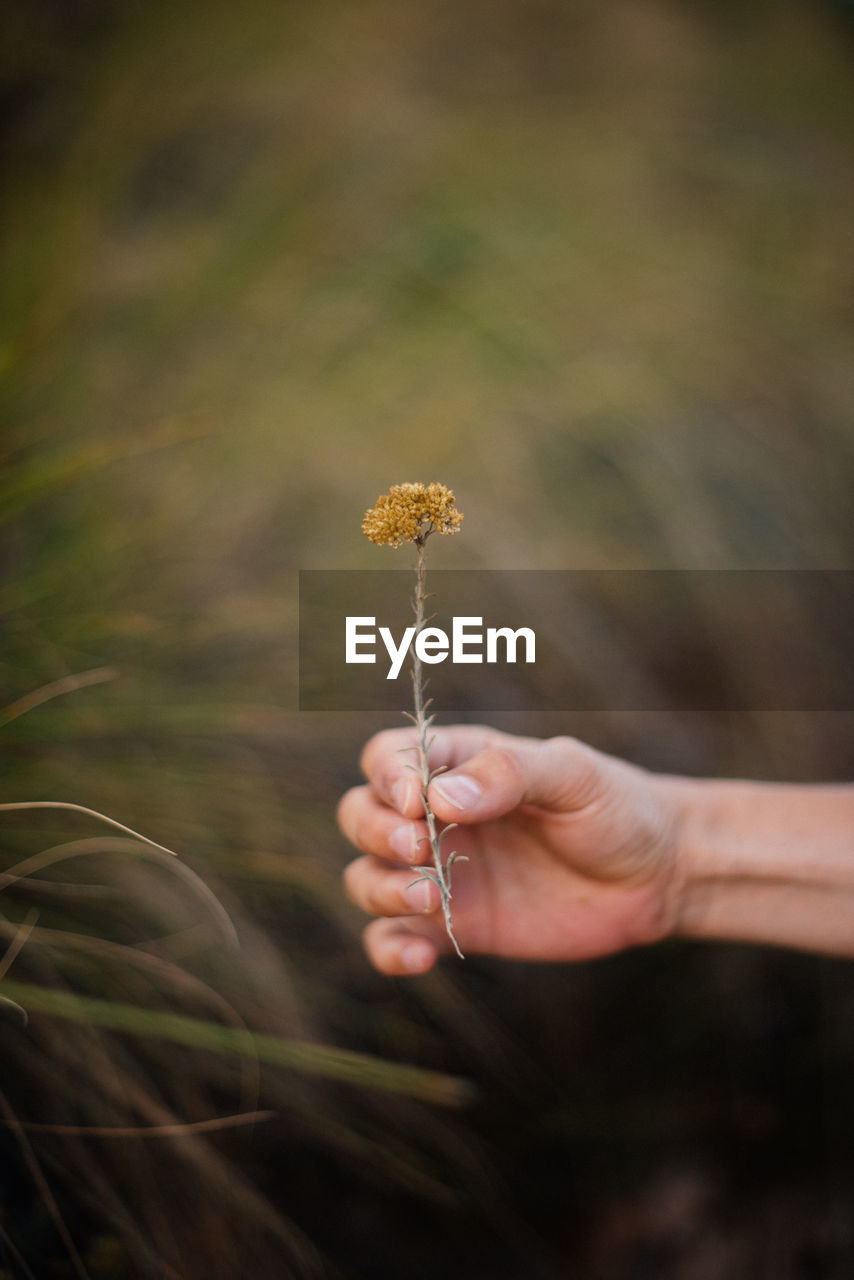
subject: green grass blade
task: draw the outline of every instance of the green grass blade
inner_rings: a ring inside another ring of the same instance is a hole
[[[135,1035],[155,1037],[194,1048],[238,1056],[248,1056],[265,1063],[350,1084],[401,1093],[424,1101],[447,1106],[460,1106],[472,1100],[473,1088],[469,1081],[443,1073],[405,1064],[399,1064],[354,1051],[264,1034],[152,1009],[88,997],[24,982],[4,980],[0,985],[0,993],[32,1014],[37,1013]]]

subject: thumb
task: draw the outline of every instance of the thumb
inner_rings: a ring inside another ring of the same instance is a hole
[[[531,739],[510,740],[510,745],[485,749],[455,769],[441,773],[431,782],[428,793],[431,808],[441,821],[471,824],[500,817],[523,803],[561,812],[578,809],[589,803],[608,786],[610,758],[574,738],[559,737],[540,741]]]

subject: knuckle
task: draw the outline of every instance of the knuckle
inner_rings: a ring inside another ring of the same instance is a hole
[[[511,782],[518,783],[522,781],[523,775],[522,766],[516,754],[506,747],[495,747],[488,750],[490,777],[501,783]]]
[[[362,857],[349,863],[344,869],[342,876],[343,884],[348,897],[355,902],[359,901],[360,897],[359,888],[364,861]]]
[[[400,744],[401,735],[405,734],[406,730],[400,729],[387,729],[379,732],[371,737],[364,746],[360,756],[360,767],[364,775],[373,781],[375,775],[381,770],[388,770],[390,756],[394,760],[394,754]]]
[[[399,910],[395,900],[394,906],[390,905],[390,901],[394,896],[389,887],[389,877],[375,863],[374,859],[366,859],[367,863],[360,888],[360,902],[364,909],[374,916],[383,917],[399,914]]]
[[[381,972],[389,971],[389,950],[386,940],[387,927],[385,921],[375,920],[368,924],[363,931],[362,936],[363,947],[371,963]]]
[[[359,761],[359,766],[362,773],[365,777],[370,777],[371,767],[371,763],[374,758],[376,749],[375,742],[376,740],[374,736],[366,742],[361,751]]]
[[[376,801],[371,795],[367,787],[355,788],[343,797],[338,806],[338,822],[344,836],[360,851],[367,854],[377,854],[386,852],[386,840],[382,813]]]
[[[570,735],[557,735],[545,740],[545,745],[556,752],[575,758],[579,755],[589,750],[579,739]]]
[[[509,734],[502,730],[490,725],[480,723],[468,726],[475,733],[479,734],[488,748],[502,749],[501,744],[513,740],[513,735]]]
[[[375,876],[371,876],[365,883],[363,893],[363,905],[370,914],[377,916],[383,916],[388,914],[383,901],[384,896]]]
[[[369,839],[369,826],[365,819],[364,814],[360,812],[355,818],[351,825],[350,838],[353,844],[365,854],[372,852]]]
[[[336,807],[336,818],[339,828],[347,835],[352,827],[353,815],[364,789],[360,787],[353,787],[343,794]]]
[[[602,767],[603,757],[593,747],[570,735],[560,735],[546,740],[545,746],[558,757],[562,767],[572,779],[573,794],[578,798],[583,795],[591,801],[602,791],[605,784]]]
[[[375,916],[389,915],[385,901],[386,895],[383,889],[382,877],[375,866],[371,856],[365,856],[350,863],[343,872],[345,888],[350,899],[365,912]]]

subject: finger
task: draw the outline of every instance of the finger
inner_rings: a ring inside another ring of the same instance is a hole
[[[339,802],[337,815],[340,828],[349,841],[362,852],[412,864],[427,861],[429,857],[429,847],[426,843],[427,829],[424,821],[404,821],[398,812],[381,803],[366,785],[349,790]]]
[[[361,767],[376,795],[406,817],[417,818],[423,813],[419,777],[413,768],[418,762],[416,729],[412,727],[382,731],[370,739],[362,752]],[[487,726],[466,725],[436,728],[430,732],[430,768],[445,766],[451,770],[492,743],[507,736]]]
[[[438,957],[450,951],[450,944],[440,925],[431,917],[418,917],[410,921],[402,922],[386,919],[377,920],[367,926],[363,935],[363,942],[370,961],[379,972],[391,976],[412,976],[428,972],[435,964]]]
[[[436,910],[440,905],[440,896],[436,885],[429,880],[420,877],[410,868],[394,869],[381,859],[368,855],[355,859],[346,867],[343,875],[346,892],[352,901],[364,911],[377,916],[401,916],[425,914]]]
[[[516,739],[504,734],[504,745],[489,747],[466,761],[462,767],[441,774],[431,782],[428,793],[431,808],[442,821],[469,824],[497,818],[523,804],[535,805],[556,811],[571,811],[590,803],[607,786],[609,758],[573,738],[555,738],[547,740]]]

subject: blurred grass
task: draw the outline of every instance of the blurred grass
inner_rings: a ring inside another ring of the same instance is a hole
[[[140,1172],[135,1195],[84,1146],[64,1146],[57,1165],[78,1173],[74,1213],[114,1224],[145,1275],[171,1264],[224,1277],[259,1220],[257,1273],[324,1266],[355,1274],[327,1230],[330,1187],[347,1203],[362,1274],[519,1274],[565,1275],[566,1260],[626,1275],[651,1236],[609,1255],[594,1225],[632,1208],[635,1169],[660,1173],[681,1157],[726,1200],[742,1148],[798,1176],[832,1157],[771,1079],[828,1096],[827,1131],[851,1132],[838,1086],[852,1048],[840,1026],[851,983],[806,961],[665,953],[534,975],[475,961],[410,987],[368,974],[337,876],[348,854],[333,827],[334,800],[355,778],[359,742],[387,719],[296,713],[297,569],[386,566],[358,532],[363,509],[399,479],[436,478],[453,486],[466,516],[465,537],[442,547],[442,567],[852,568],[854,91],[850,18],[811,0],[743,6],[658,0],[453,6],[441,0],[314,4],[10,0],[0,86],[9,119],[0,154],[8,208],[0,237],[0,521],[0,700],[9,705],[47,684],[107,664],[120,678],[49,702],[4,725],[4,800],[56,798],[92,805],[178,850],[222,895],[242,931],[243,965],[224,964],[180,898],[140,872],[111,883],[126,905],[66,904],[57,925],[157,953],[214,990],[260,1033],[321,1041],[476,1078],[490,1099],[471,1118],[440,1119],[401,1099],[391,1108],[272,1076],[265,1086],[290,1117],[280,1139],[304,1182],[270,1148],[233,1147],[200,1201],[256,1179],[317,1240],[324,1260],[275,1232],[248,1191],[220,1257],[198,1245],[215,1211],[187,1202],[187,1240],[174,1242],[174,1206],[156,1197],[157,1161]],[[501,724],[529,732],[571,731],[658,768],[809,778],[852,776],[850,715],[748,717],[502,717]],[[6,1050],[19,1110],[105,1123],[159,1107],[198,1119],[234,1102],[237,1077],[186,1057],[52,1035],[46,1025]],[[51,953],[27,944],[12,975],[142,1005],[154,996],[195,1017],[200,991]],[[7,864],[90,829],[44,816],[3,822]],[[727,1274],[750,1276],[750,1240],[734,1234]],[[792,1253],[815,1215],[800,1202],[789,1216]],[[86,1094],[91,1080],[123,1080],[126,1098]],[[701,1224],[666,1255],[701,1257]],[[660,1146],[631,1141],[658,1106]],[[720,1011],[751,999],[755,1014],[734,1028]],[[658,1016],[653,1049],[631,1005]],[[625,1079],[608,1058],[615,1023],[619,1034]],[[712,1045],[724,1046],[720,1077],[703,1068]],[[395,1227],[379,1252],[379,1205]],[[696,1111],[683,1105],[685,1083],[703,1095]],[[749,1079],[752,1058],[766,1063],[768,1080]],[[673,1002],[659,1008],[653,978]]]
[[[355,1085],[396,1091],[431,1102],[446,1105],[458,1105],[471,1096],[464,1082],[441,1074],[381,1061],[374,1058],[321,1045],[301,1043],[271,1036],[257,1036],[242,1028],[226,1027],[181,1016],[108,1001],[88,999],[60,991],[4,979],[1,993],[27,1011],[135,1035],[152,1036],[196,1048],[245,1057],[262,1062]]]

